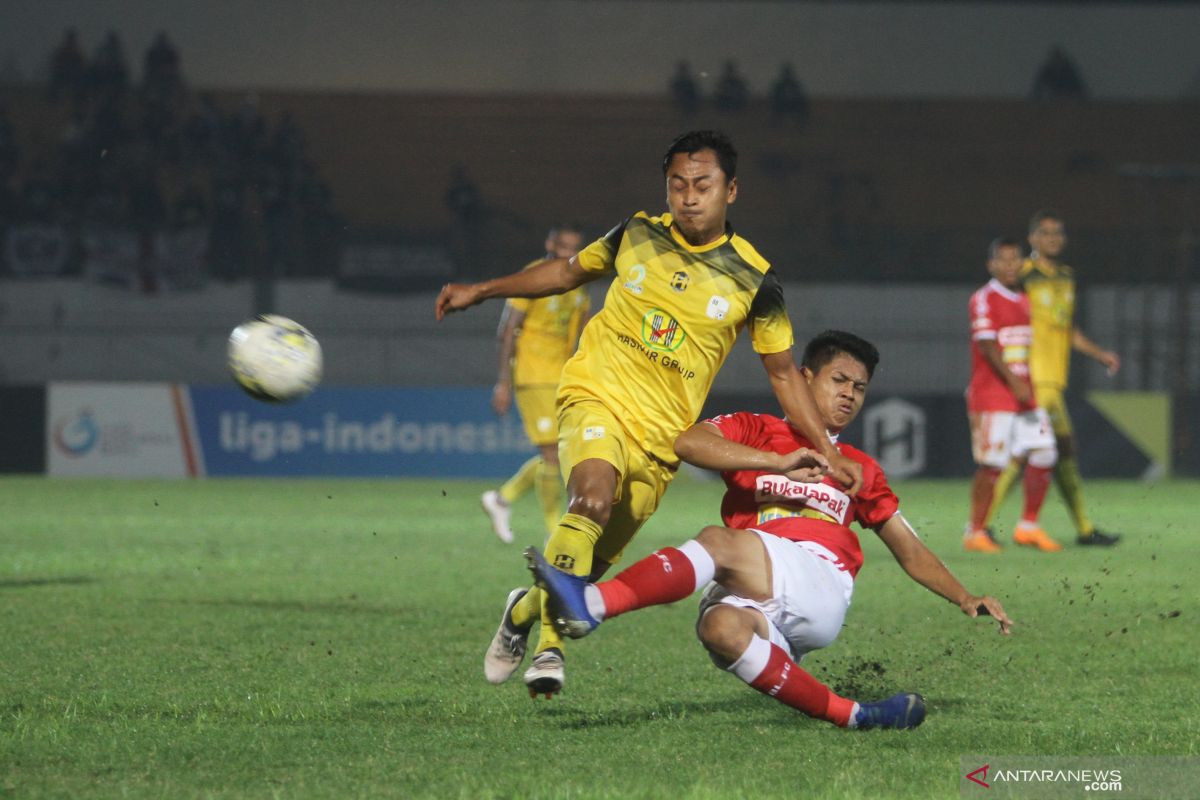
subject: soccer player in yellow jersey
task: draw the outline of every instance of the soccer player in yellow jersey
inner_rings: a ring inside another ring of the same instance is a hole
[[[1056,440],[1058,459],[1055,469],[1055,481],[1064,499],[1077,530],[1077,544],[1111,546],[1121,537],[1096,530],[1086,512],[1073,432],[1064,397],[1068,379],[1071,350],[1077,350],[1104,365],[1112,376],[1120,367],[1119,355],[1102,348],[1083,333],[1074,323],[1076,292],[1074,271],[1059,259],[1067,243],[1063,218],[1056,210],[1041,210],[1030,219],[1029,238],[1032,254],[1023,264],[1021,277],[1031,305],[1032,343],[1030,354],[1030,374],[1034,385],[1037,404],[1049,413]],[[997,481],[989,520],[1015,481],[1020,467],[1011,461]]]
[[[814,460],[855,493],[862,481],[862,467],[841,455],[826,435],[810,391],[791,354],[793,338],[778,277],[765,260],[727,224],[727,207],[737,199],[736,150],[725,135],[699,130],[676,138],[662,161],[669,212],[653,217],[639,211],[571,259],[556,259],[512,275],[477,284],[444,286],[434,308],[437,319],[492,297],[538,297],[561,293],[603,276],[612,278],[603,309],[585,326],[578,351],[564,367],[557,398],[560,464],[567,479],[568,509],[545,547],[546,560],[567,572],[596,579],[617,559],[639,528],[654,511],[679,465],[673,440],[695,422],[715,376],[742,328],[747,326],[775,394],[792,426],[822,449]],[[511,591],[499,628],[485,658],[485,675],[493,684],[506,681],[522,662],[533,621],[542,620],[534,661],[524,678],[531,694],[553,694],[563,687],[563,644],[550,623],[540,589]]]
[[[499,329],[500,349],[498,378],[493,390],[492,405],[497,414],[506,415],[515,399],[527,437],[539,451],[498,489],[485,492],[481,498],[481,505],[490,518],[496,535],[507,544],[514,539],[510,526],[511,503],[535,486],[548,533],[554,531],[562,512],[562,486],[557,453],[558,431],[555,396],[563,365],[575,350],[589,307],[587,288],[581,286],[565,294],[536,299],[516,298],[507,301]],[[550,231],[545,242],[546,256],[525,266],[526,270],[546,259],[574,257],[582,247],[582,231],[574,225],[560,225]]]

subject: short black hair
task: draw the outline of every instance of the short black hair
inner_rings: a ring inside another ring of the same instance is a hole
[[[805,348],[801,364],[815,374],[828,364],[838,355],[844,353],[861,362],[867,368],[868,378],[872,377],[879,360],[879,353],[876,347],[869,342],[849,332],[831,329],[822,332],[809,341]]]
[[[547,238],[553,238],[558,234],[564,232],[570,232],[577,233],[583,236],[584,230],[582,225],[574,221],[563,221],[551,226],[547,234]]]
[[[1009,236],[1001,236],[992,240],[989,246],[988,253],[989,260],[996,258],[999,250],[1005,247],[1016,247],[1023,257],[1024,254],[1023,245],[1017,238]]]
[[[719,164],[728,181],[736,177],[737,161],[738,155],[731,140],[722,132],[711,130],[697,130],[684,133],[673,140],[663,158],[662,167],[664,177],[666,176],[672,157],[678,153],[693,154],[705,149],[712,149],[717,156]]]
[[[1064,216],[1057,210],[1052,208],[1043,208],[1034,213],[1029,222],[1029,232],[1034,233],[1042,221],[1048,220],[1054,220],[1065,224]]]

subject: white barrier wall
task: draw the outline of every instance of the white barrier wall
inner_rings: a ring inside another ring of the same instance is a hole
[[[69,380],[142,381],[219,384],[226,382],[225,349],[228,331],[251,314],[253,293],[249,283],[215,284],[195,292],[147,296],[72,280],[0,281],[0,383],[14,385]],[[326,383],[339,385],[474,386],[491,384],[496,370],[495,330],[503,304],[494,301],[438,323],[432,317],[433,294],[370,295],[340,291],[329,281],[285,281],[278,286],[275,309],[304,323],[319,337],[326,355]],[[791,284],[784,287],[799,347],[811,336],[828,327],[851,330],[876,343],[883,360],[872,387],[875,392],[961,392],[969,375],[965,304],[975,285]],[[1120,286],[1089,289],[1081,306],[1089,333],[1106,346],[1119,347],[1118,329],[1144,331],[1141,321],[1121,316]],[[714,387],[724,393],[757,393],[765,387],[759,360],[746,342],[740,340]],[[1150,303],[1136,303],[1134,310],[1153,315],[1153,326],[1170,325],[1170,290],[1155,288]],[[1138,383],[1114,385],[1099,367],[1081,359],[1073,376],[1094,388],[1140,388]],[[1135,377],[1141,338],[1129,340],[1122,380]],[[1170,345],[1170,332],[1164,328],[1151,338],[1155,352]],[[1165,388],[1166,373],[1151,375],[1150,388]],[[593,308],[601,306],[604,285],[594,284]],[[1200,315],[1199,291],[1190,306]]]

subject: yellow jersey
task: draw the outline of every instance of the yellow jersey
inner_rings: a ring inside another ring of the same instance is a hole
[[[1065,265],[1048,263],[1038,259],[1030,258],[1024,261],[1021,272],[1021,279],[1030,302],[1032,329],[1032,343],[1029,362],[1031,379],[1035,386],[1044,386],[1065,389],[1068,379],[1071,350],[1076,291],[1073,270]]]
[[[615,274],[601,311],[585,326],[578,350],[563,369],[557,402],[562,408],[582,399],[598,399],[622,422],[629,437],[660,462],[676,464],[674,439],[697,419],[715,377],[741,329],[748,324],[754,350],[763,354],[787,351],[794,342],[779,280],[767,261],[729,227],[720,239],[699,247],[689,244],[672,224],[671,214],[653,218],[641,211],[580,252],[577,263],[588,272]]]
[[[578,335],[588,312],[590,303],[586,287],[582,286],[564,294],[534,299],[514,298],[507,301],[509,307],[524,314],[514,346],[513,365],[513,384],[517,386],[546,385],[556,386],[559,382],[563,366],[573,352]],[[525,269],[541,263],[543,258],[526,265]]]

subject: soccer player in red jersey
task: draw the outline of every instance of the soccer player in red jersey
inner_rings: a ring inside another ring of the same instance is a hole
[[[825,331],[806,345],[802,372],[810,387],[829,438],[843,455],[863,465],[863,487],[852,497],[836,482],[803,465],[813,445],[780,417],[742,412],[724,415],[695,424],[677,438],[675,448],[681,459],[704,468],[721,470],[727,489],[720,509],[724,526],[709,526],[679,548],[664,547],[607,581],[595,584],[552,567],[532,548],[525,550],[531,569],[548,594],[552,621],[561,633],[578,639],[605,620],[640,608],[679,601],[713,581],[702,597],[697,633],[717,665],[733,673],[755,689],[816,718],[849,728],[913,728],[925,718],[924,700],[916,693],[901,693],[881,702],[863,703],[837,695],[798,665],[805,653],[831,644],[841,629],[864,553],[850,523],[874,530],[912,579],[958,606],[967,616],[992,615],[1006,635],[1012,623],[995,597],[972,595],[921,541],[899,511],[899,503],[878,463],[866,454],[836,439],[859,412],[879,356],[874,346],[849,332]]]
[[[1014,543],[1052,552],[1063,548],[1040,528],[1038,520],[1058,455],[1048,412],[1037,405],[1029,369],[1029,355],[1032,339],[1030,302],[1019,281],[1023,255],[1020,243],[1016,239],[1000,238],[991,243],[987,268],[993,278],[971,296],[970,303],[972,374],[966,394],[972,441],[972,451],[977,467],[972,486],[970,518],[964,536],[964,549],[976,552],[996,552],[1001,549],[985,526],[995,493],[995,485],[1002,470],[1012,458],[1024,468],[1024,509],[1014,534]]]

